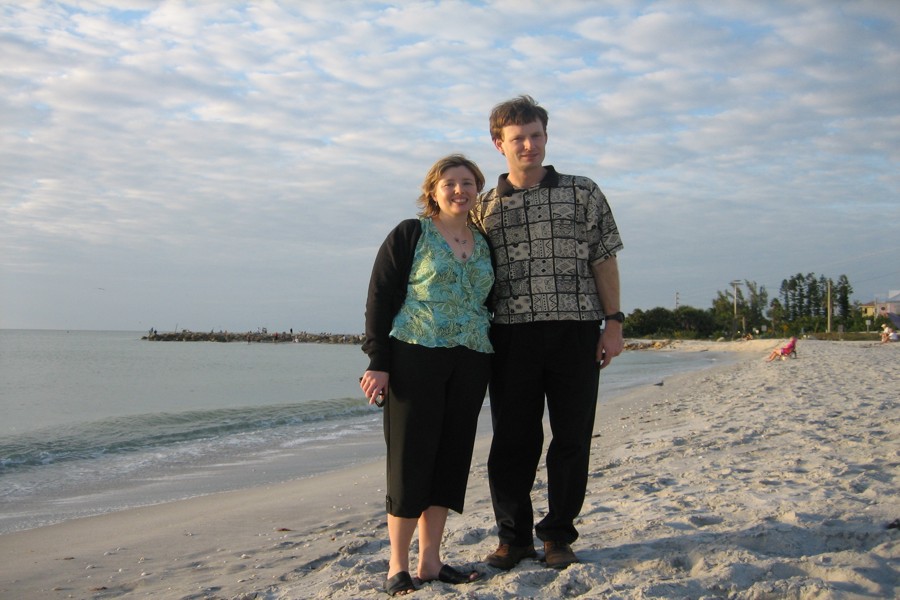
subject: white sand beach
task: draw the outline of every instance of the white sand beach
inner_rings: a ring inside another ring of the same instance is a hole
[[[724,343],[678,343],[662,351],[734,350],[743,353],[736,364],[677,376],[600,403],[589,489],[578,527],[582,536],[573,546],[583,562],[558,572],[529,559],[507,573],[479,563],[497,544],[486,475],[489,435],[478,439],[464,515],[451,514],[444,545],[447,564],[484,569],[486,578],[470,585],[427,584],[411,598],[514,598],[863,599],[900,597],[900,344],[800,340],[797,359],[763,362],[778,340]],[[382,589],[389,551],[385,524],[383,461],[376,457],[368,464],[304,480],[118,512],[0,536],[0,598],[157,598],[212,599],[387,598]],[[536,506],[543,507],[545,473],[540,471],[535,489]]]

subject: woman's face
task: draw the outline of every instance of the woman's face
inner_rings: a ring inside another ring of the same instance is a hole
[[[465,166],[458,166],[449,168],[443,172],[435,187],[432,191],[432,196],[437,203],[442,215],[451,216],[465,215],[473,207],[477,194],[477,184],[475,175]]]

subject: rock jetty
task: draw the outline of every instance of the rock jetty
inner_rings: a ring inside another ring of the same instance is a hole
[[[188,330],[183,330],[175,332],[159,332],[152,330],[140,339],[149,341],[206,342],[282,343],[352,344],[361,345],[365,340],[365,334],[347,334],[296,332],[291,331],[270,333],[264,329],[254,332],[237,332],[221,331],[199,332]],[[625,350],[661,350],[673,347],[673,340],[626,340]]]
[[[625,350],[660,350],[672,347],[673,345],[673,341],[668,339],[662,340],[625,340]]]
[[[158,332],[154,330],[141,338],[150,341],[208,342],[280,343],[354,344],[361,345],[366,337],[361,334],[346,334],[295,332],[280,332],[270,333],[264,330],[253,332],[235,332],[223,331],[199,332],[187,330],[176,332]]]

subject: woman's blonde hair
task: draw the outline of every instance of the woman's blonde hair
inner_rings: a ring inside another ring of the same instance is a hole
[[[472,161],[461,154],[452,154],[438,160],[430,169],[426,175],[421,188],[422,193],[417,200],[417,204],[420,208],[419,216],[430,218],[440,213],[440,209],[433,197],[433,192],[445,172],[452,168],[461,166],[466,168],[475,176],[477,192],[481,192],[485,183],[485,178],[478,166]]]

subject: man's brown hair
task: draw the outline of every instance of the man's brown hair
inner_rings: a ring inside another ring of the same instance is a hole
[[[522,95],[515,98],[496,105],[492,110],[490,116],[490,131],[492,140],[502,140],[502,129],[509,125],[526,125],[535,121],[540,120],[546,133],[549,117],[547,111],[542,107],[529,95]]]

